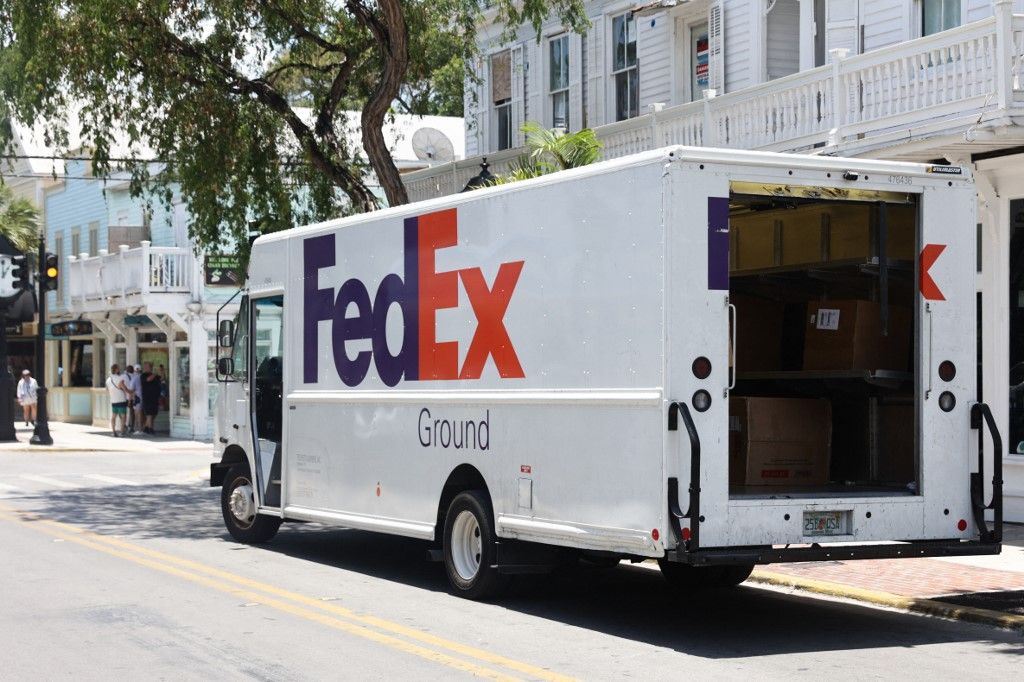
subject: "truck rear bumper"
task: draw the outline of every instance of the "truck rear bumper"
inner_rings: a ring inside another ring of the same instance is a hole
[[[701,548],[693,551],[679,550],[668,550],[666,560],[698,566],[741,564],[761,564],[820,561],[840,561],[873,559],[967,556],[999,554],[1001,550],[1001,542],[962,541],[957,539],[876,544],[852,545],[815,545],[796,547],[741,547]]]

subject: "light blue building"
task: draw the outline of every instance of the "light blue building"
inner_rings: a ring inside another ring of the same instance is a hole
[[[210,272],[221,275],[220,284],[207,284],[205,256],[196,254],[188,235],[188,210],[177,195],[169,208],[157,202],[148,210],[144,199],[131,196],[126,177],[93,178],[89,161],[67,160],[64,177],[45,191],[45,225],[48,250],[58,255],[62,267],[59,290],[48,294],[46,380],[51,387],[49,407],[52,419],[105,425],[109,423],[109,402],[104,385],[111,364],[139,364],[148,361],[164,374],[166,385],[156,429],[178,437],[205,439],[212,433],[210,415],[217,385],[213,376],[215,311],[239,286],[220,267]]]

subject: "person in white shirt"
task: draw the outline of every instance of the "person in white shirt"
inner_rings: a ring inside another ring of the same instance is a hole
[[[22,377],[17,386],[17,398],[23,409],[23,414],[26,426],[31,425],[35,425],[37,410],[37,397],[38,385],[35,379],[32,377],[29,369],[24,369],[22,373]]]
[[[121,420],[122,431],[127,433],[127,414],[130,390],[125,383],[125,377],[119,372],[119,367],[116,363],[111,366],[111,373],[108,377],[105,384],[111,404],[111,427],[114,438],[120,435],[116,424],[119,416]]]
[[[130,379],[128,386],[132,393],[129,408],[129,418],[133,434],[143,434],[144,418],[142,404],[142,366],[137,364],[134,367],[134,371],[130,373]],[[125,369],[131,369],[131,366]]]

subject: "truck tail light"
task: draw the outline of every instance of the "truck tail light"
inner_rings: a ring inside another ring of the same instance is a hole
[[[695,410],[702,413],[706,411],[710,408],[712,401],[711,394],[707,391],[703,389],[697,391],[693,394],[691,402]]]
[[[948,391],[945,391],[939,395],[939,406],[943,411],[948,412],[952,411],[956,404],[956,400],[954,394]]]
[[[954,363],[948,360],[941,363],[938,368],[939,377],[945,382],[950,382],[956,377],[956,368]]]
[[[960,519],[957,524],[957,529],[962,532],[966,530],[967,528],[967,521],[964,519]]]
[[[707,358],[702,356],[695,359],[692,364],[692,371],[695,377],[701,380],[705,379],[710,375],[712,368],[711,361]]]

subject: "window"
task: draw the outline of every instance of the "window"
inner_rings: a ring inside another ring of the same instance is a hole
[[[190,353],[188,348],[177,348],[176,403],[175,415],[183,417],[190,416],[191,395],[190,394],[191,385],[190,380]]]
[[[88,252],[90,256],[95,256],[98,252],[98,242],[99,222],[91,222],[88,227]]]
[[[511,54],[509,49],[491,56],[490,60],[491,88],[491,96],[495,120],[494,128],[496,132],[495,147],[498,150],[510,149],[512,145],[512,81]]]
[[[562,35],[549,40],[549,93],[552,116],[551,123],[552,127],[568,131],[569,125],[569,35]]]
[[[54,240],[54,248],[53,253],[57,256],[59,267],[63,268],[65,264],[64,251],[64,239],[63,234],[58,234]],[[55,292],[55,297],[57,305],[63,305],[64,297],[63,277],[58,278],[58,286]]]
[[[922,0],[921,8],[922,26],[922,37],[957,27],[961,24],[961,0]]]
[[[615,121],[619,121],[637,116],[639,108],[637,54],[636,38],[637,32],[635,20],[631,12],[612,18],[612,62],[613,68],[612,73],[615,91]]]

